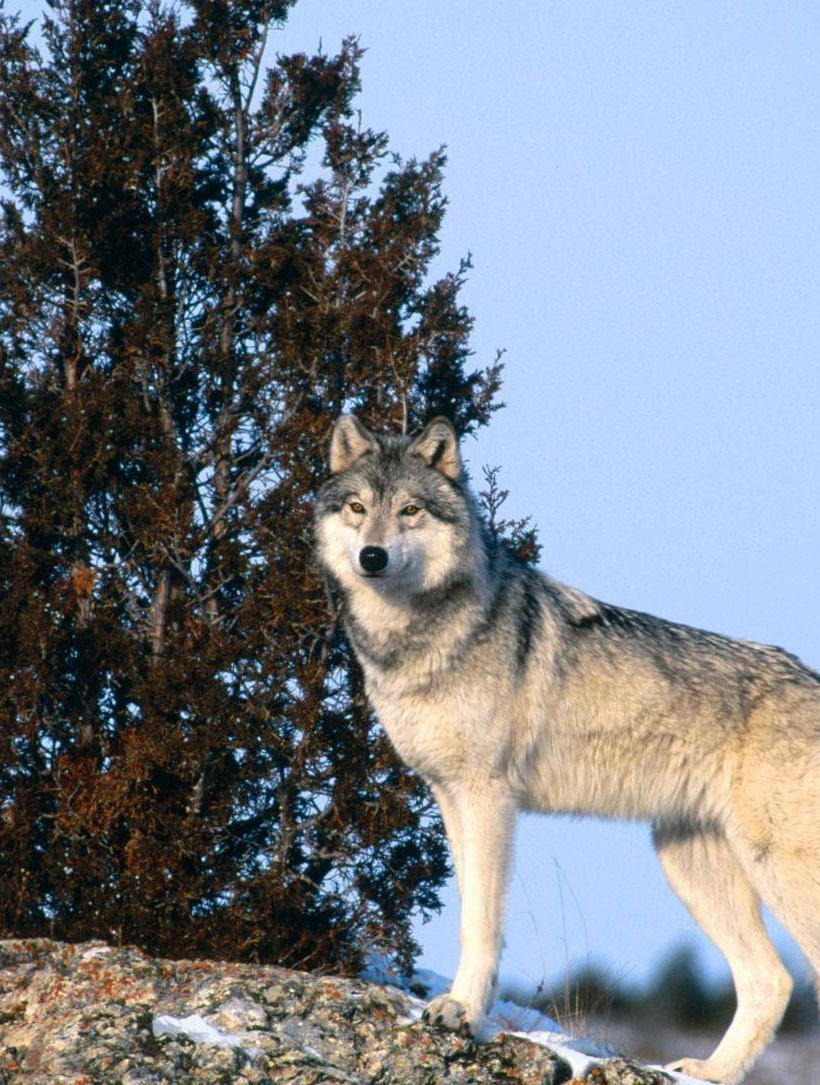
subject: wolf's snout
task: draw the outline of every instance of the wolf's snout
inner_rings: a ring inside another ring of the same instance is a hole
[[[359,557],[359,561],[363,569],[368,573],[373,574],[381,572],[387,567],[388,561],[388,551],[382,547],[376,546],[366,546],[360,552]]]

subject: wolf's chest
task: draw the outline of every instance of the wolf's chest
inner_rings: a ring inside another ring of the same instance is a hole
[[[476,756],[478,749],[486,740],[486,709],[474,692],[460,686],[444,690],[434,687],[427,690],[409,687],[397,679],[387,680],[369,676],[367,684],[368,694],[379,719],[400,757],[413,769],[430,779],[444,779],[462,771],[466,763]]]
[[[410,693],[393,684],[368,681],[368,693],[381,723],[402,760],[421,774],[435,776],[460,762],[463,756],[463,742],[461,721],[453,718],[452,707],[446,698],[432,698],[421,693]]]

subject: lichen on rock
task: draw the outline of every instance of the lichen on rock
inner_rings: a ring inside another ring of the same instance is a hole
[[[321,1085],[336,1082],[354,1085],[431,1085],[440,1081],[460,1085],[563,1085],[573,1077],[568,1063],[551,1049],[507,1033],[483,1045],[421,1025],[416,1001],[400,991],[356,980],[299,973],[274,966],[212,961],[171,961],[150,958],[134,947],[113,948],[97,942],[71,945],[40,939],[0,942],[0,1085],[164,1085],[168,1083],[283,1085]],[[590,1070],[584,1080],[602,1085],[659,1085],[667,1076],[614,1058]]]

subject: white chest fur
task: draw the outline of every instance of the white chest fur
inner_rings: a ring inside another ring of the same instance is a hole
[[[367,691],[379,719],[399,755],[411,768],[433,781],[443,781],[471,774],[471,768],[498,762],[504,735],[509,733],[500,719],[496,706],[485,690],[468,680],[435,682],[426,688],[410,682],[405,675],[387,676],[367,673]]]

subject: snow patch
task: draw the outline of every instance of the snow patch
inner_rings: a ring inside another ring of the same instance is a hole
[[[84,951],[82,955],[82,959],[85,960],[93,959],[108,955],[112,952],[112,948],[107,945],[98,945]]]
[[[539,1011],[521,1004],[535,999],[539,992],[535,984],[531,990],[519,980],[506,979],[501,977],[498,986],[499,994],[488,1013],[484,1039],[491,1039],[503,1032],[551,1048],[570,1065],[574,1077],[583,1079],[593,1065],[618,1053],[613,1047],[589,1037],[574,1037],[564,1033],[556,1022]],[[452,988],[452,980],[428,969],[418,969],[408,977],[398,973],[387,957],[379,953],[371,953],[360,976],[366,981],[398,989],[408,996],[410,1020],[419,1020],[429,1000],[448,991]],[[703,1085],[703,1081],[651,1064],[650,1069],[661,1071],[682,1085]],[[424,992],[423,999],[418,996],[419,990]],[[509,995],[515,995],[516,1002],[511,1001]]]
[[[153,1016],[152,1029],[155,1038],[164,1035],[183,1035],[195,1042],[221,1047],[239,1048],[251,1062],[263,1054],[262,1049],[244,1046],[244,1040],[236,1034],[222,1030],[210,1024],[197,1013],[181,1018],[161,1014]]]

